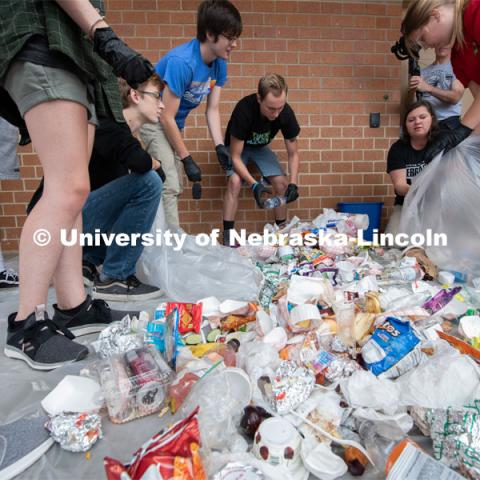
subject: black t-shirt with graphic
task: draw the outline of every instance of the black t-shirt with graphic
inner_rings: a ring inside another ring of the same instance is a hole
[[[233,111],[225,135],[225,145],[230,145],[230,137],[233,136],[238,139],[244,141],[246,146],[253,147],[263,147],[269,144],[280,129],[285,139],[291,140],[298,136],[300,128],[292,108],[286,103],[284,108],[280,114],[274,121],[270,121],[260,113],[260,106],[257,100],[256,94],[252,94],[243,98],[238,102]]]
[[[419,150],[415,150],[408,141],[398,140],[390,147],[387,159],[387,174],[394,170],[402,169],[406,169],[407,184],[411,185],[412,178],[419,174],[426,165],[424,158],[424,152],[426,148]],[[404,199],[405,197],[397,194],[395,200],[395,205],[403,205]]]

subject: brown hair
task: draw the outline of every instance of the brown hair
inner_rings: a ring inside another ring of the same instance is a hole
[[[430,141],[438,134],[439,130],[438,121],[433,109],[432,105],[427,101],[423,100],[419,100],[414,102],[408,106],[404,115],[402,126],[403,131],[402,134],[402,138],[406,143],[410,143],[410,136],[406,127],[408,115],[414,110],[421,107],[425,107],[431,116],[432,117],[432,121],[430,129],[428,133],[428,141]]]
[[[122,106],[124,109],[130,107],[130,101],[129,99],[132,88],[124,79],[118,77],[118,81]],[[146,81],[139,85],[139,86],[136,90],[142,90],[149,84],[155,87],[157,87],[160,92],[163,91],[165,84],[164,82],[157,73],[153,73]]]
[[[258,84],[258,94],[262,102],[268,94],[268,93],[272,93],[275,97],[279,97],[283,92],[288,93],[288,88],[287,84],[285,80],[281,75],[277,74],[267,74],[261,78]]]
[[[463,11],[469,0],[412,0],[409,5],[401,25],[401,31],[405,38],[405,43],[408,50],[411,55],[413,55],[414,45],[409,37],[411,33],[427,24],[434,10],[440,7],[450,5],[454,7],[454,23],[451,41],[455,41],[458,45],[463,46],[464,42],[463,27]]]

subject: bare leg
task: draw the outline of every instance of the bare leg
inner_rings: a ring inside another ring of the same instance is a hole
[[[77,243],[73,246],[64,247],[55,272],[54,278],[58,307],[61,309],[70,309],[79,305],[84,301],[86,297],[82,274],[82,247]],[[88,158],[90,158],[93,145],[95,130],[95,126],[88,123]],[[82,213],[80,212],[72,228],[77,230],[78,233],[82,232]]]
[[[45,184],[43,196],[27,218],[21,234],[19,261],[20,287],[20,304],[16,320],[22,320],[33,312],[36,305],[46,303],[48,288],[56,269],[64,248],[60,241],[60,229],[71,229],[79,215],[89,192],[88,163],[89,159],[87,127],[87,115],[85,107],[75,102],[58,100],[40,104],[27,112],[25,118],[29,132],[43,168],[45,179]],[[40,229],[47,230],[52,237],[47,246],[39,246],[33,240],[35,232]]]
[[[274,192],[275,196],[281,196],[285,195],[286,190],[288,186],[287,178],[282,175],[268,177],[273,187]],[[282,206],[275,208],[275,220],[282,220],[286,219],[287,209],[286,205],[282,205]]]
[[[223,220],[231,221],[235,220],[235,217],[238,207],[239,196],[241,188],[241,180],[238,174],[235,173],[228,178],[227,190],[224,197]]]

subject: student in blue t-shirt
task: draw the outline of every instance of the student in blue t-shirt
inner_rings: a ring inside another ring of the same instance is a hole
[[[188,150],[182,137],[187,115],[207,97],[206,119],[209,131],[215,146],[219,163],[226,170],[231,169],[231,158],[223,143],[223,137],[220,119],[219,107],[221,90],[227,79],[227,62],[231,52],[237,45],[237,40],[242,30],[242,22],[240,14],[234,5],[227,0],[204,0],[198,8],[197,27],[197,37],[192,40],[173,49],[160,59],[155,68],[157,72],[166,84],[163,94],[164,110],[160,125],[145,125],[141,131],[141,136],[148,152],[159,161],[166,175],[162,198],[167,224],[179,225],[178,206],[178,197],[182,191],[182,164],[189,181],[201,182],[201,171]],[[200,183],[195,183],[194,197],[200,198]]]

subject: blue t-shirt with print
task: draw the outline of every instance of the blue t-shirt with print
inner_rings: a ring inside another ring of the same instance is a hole
[[[178,111],[175,118],[177,125],[180,130],[184,128],[186,118],[191,110],[197,107],[206,96],[217,86],[223,87],[227,79],[227,66],[225,60],[217,58],[210,65],[205,64],[201,56],[199,40],[194,39],[173,49],[158,61],[155,67],[156,71],[167,84],[170,90],[181,99]]]

